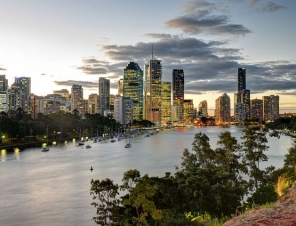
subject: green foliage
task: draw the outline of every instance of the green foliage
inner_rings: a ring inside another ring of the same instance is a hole
[[[243,136],[240,138],[243,140],[242,145],[242,149],[243,153],[242,161],[248,168],[248,175],[250,179],[249,182],[249,186],[250,190],[257,190],[264,181],[264,171],[260,169],[260,162],[269,160],[267,156],[264,152],[268,150],[267,142],[268,143],[266,135],[267,131],[259,127],[254,128],[246,127],[243,131]]]
[[[256,128],[245,128],[241,145],[228,131],[220,134],[216,149],[212,149],[209,143],[209,139],[205,134],[197,133],[192,144],[192,150],[184,149],[181,164],[176,170],[176,174],[166,173],[164,177],[151,177],[147,175],[141,176],[139,170],[131,169],[124,173],[120,188],[125,194],[119,199],[112,197],[117,203],[108,207],[102,204],[99,213],[101,221],[107,215],[110,222],[115,222],[119,225],[154,225],[158,226],[173,225],[219,225],[237,213],[239,209],[251,208],[255,205],[261,205],[275,201],[278,197],[275,191],[274,186],[278,176],[289,171],[293,171],[296,158],[296,145],[290,148],[285,160],[285,166],[281,169],[275,170],[273,166],[268,167],[264,170],[260,169],[260,162],[269,160],[265,154],[268,149],[266,136],[267,130]],[[254,191],[248,199],[249,207],[241,204],[250,191]],[[246,174],[249,176],[248,181],[243,178]],[[108,215],[103,211],[106,207]],[[109,189],[105,187],[101,192]],[[112,219],[116,216],[117,221]]]
[[[278,198],[278,197],[277,193],[276,193],[273,185],[261,185],[252,195],[252,196],[247,199],[248,204],[249,208],[254,208],[256,204],[257,205],[263,205],[269,203],[275,202]]]
[[[119,189],[118,185],[113,183],[113,181],[107,178],[107,179],[101,181],[99,180],[91,180],[91,184],[90,195],[92,195],[94,200],[98,201],[90,203],[95,207],[97,212],[97,216],[92,218],[97,224],[104,225],[115,225],[120,222],[119,211],[119,201],[116,197],[119,193],[118,194],[118,189]]]

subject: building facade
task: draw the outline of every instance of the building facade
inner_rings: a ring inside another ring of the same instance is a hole
[[[162,124],[166,124],[166,123],[171,121],[171,82],[162,82],[162,108],[161,110]]]
[[[199,116],[204,117],[208,117],[208,109],[207,100],[204,100],[200,102],[198,108]]]
[[[251,118],[258,119],[260,122],[263,121],[263,100],[259,99],[255,99],[251,100]]]
[[[148,70],[148,75],[146,83],[146,92],[145,101],[146,107],[145,105],[146,113],[146,119],[154,123],[161,123],[161,91],[162,87],[161,83],[162,79],[162,69],[161,60],[156,60],[153,56],[152,58],[149,62],[149,64],[145,66],[146,70]]]
[[[177,117],[179,122],[183,121],[183,110],[184,92],[184,73],[183,69],[173,69],[172,76],[172,93],[173,105],[176,106],[177,113]]]
[[[263,120],[266,121],[272,121],[278,118],[279,118],[279,96],[277,95],[272,95],[270,96],[263,96]]]
[[[83,115],[84,109],[83,111],[84,106],[83,99],[83,90],[82,85],[74,84],[73,84],[71,88],[71,112],[75,111],[73,110],[78,110],[79,114],[82,115]]]
[[[99,85],[98,89],[99,97],[99,113],[102,115],[104,115],[104,111],[109,110],[110,110],[110,80],[103,77],[100,77],[99,80]]]
[[[231,109],[230,97],[225,93],[217,99],[216,100],[215,117],[215,123],[219,125],[220,124],[229,124],[231,121],[230,109]]]
[[[11,86],[11,90],[9,94],[9,96],[11,103],[11,107],[9,107],[13,110],[15,110],[20,107],[24,112],[28,112],[29,114],[30,109],[30,105],[31,85],[31,78],[29,77],[17,77],[16,79],[15,77],[15,81]]]
[[[133,101],[133,119],[139,121],[143,120],[144,103],[143,88],[143,72],[142,70],[137,63],[133,62],[130,62],[126,67],[124,70],[123,87],[123,96],[129,98]]]

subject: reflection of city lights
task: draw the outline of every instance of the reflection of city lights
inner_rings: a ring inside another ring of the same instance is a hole
[[[7,153],[6,149],[2,149],[1,152],[1,161],[4,162],[6,161],[6,157]]]
[[[53,140],[52,145],[56,145],[57,143],[58,142],[54,141]]]
[[[68,143],[67,140],[63,143],[67,144]]]
[[[14,148],[14,153],[17,160],[20,160],[20,149],[18,148]]]
[[[47,145],[47,143],[42,143],[42,147],[46,147]]]
[[[4,140],[5,136],[5,135],[3,135],[2,137]]]
[[[73,137],[72,142],[75,143],[76,141],[75,137],[74,139]]]

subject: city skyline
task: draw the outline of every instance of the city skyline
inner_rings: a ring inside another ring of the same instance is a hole
[[[164,1],[152,1],[148,2],[122,1],[105,2],[101,1],[65,1],[61,3],[55,0],[48,2],[33,1],[29,2],[4,0],[2,4],[3,12],[0,16],[0,23],[2,28],[0,66],[0,74],[5,74],[11,86],[15,77],[32,77],[32,94],[45,95],[64,88],[70,90],[73,84],[83,85],[85,100],[89,94],[97,92],[98,77],[105,77],[110,80],[111,94],[117,93],[118,80],[123,77],[123,71],[128,62],[136,62],[143,71],[145,65],[151,58],[151,50],[152,44],[155,57],[162,62],[163,71],[161,80],[170,82],[172,69],[183,68],[185,76],[185,99],[193,99],[195,108],[201,100],[207,100],[209,109],[215,109],[215,100],[224,93],[228,94],[233,104],[233,96],[237,89],[237,68],[241,67],[246,68],[246,80],[251,93],[251,99],[260,98],[266,95],[280,95],[280,112],[296,109],[296,84],[294,80],[296,72],[294,39],[296,32],[287,25],[295,16],[296,3],[292,0],[281,1],[247,0],[199,1],[190,1],[172,0],[169,4]]]

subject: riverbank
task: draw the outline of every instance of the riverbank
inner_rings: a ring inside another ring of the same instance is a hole
[[[32,141],[30,140],[25,140],[21,139],[23,140],[7,140],[3,141],[0,145],[0,150],[5,150],[8,152],[12,152],[16,149],[23,150],[27,148],[42,147],[43,144],[47,142],[43,140]],[[76,137],[58,138],[52,139],[48,141],[48,146],[55,145],[60,144],[58,143],[63,143],[67,141],[71,141],[74,139],[78,140],[79,138],[77,135]]]

